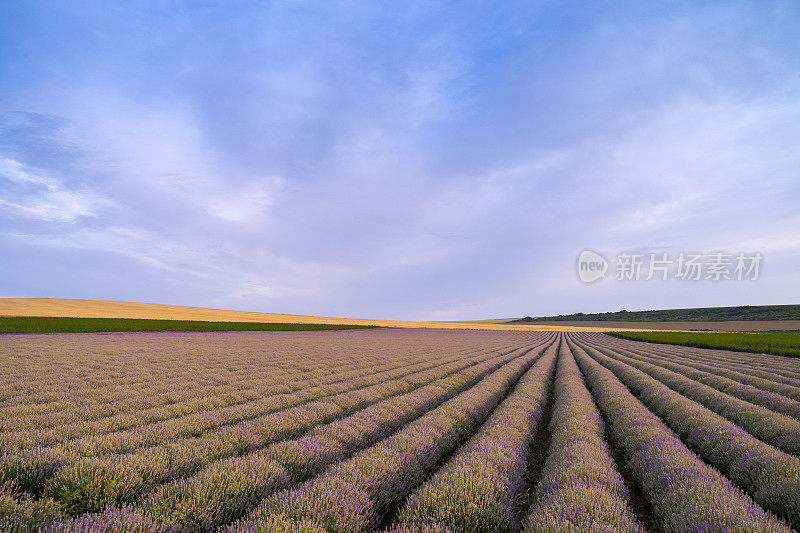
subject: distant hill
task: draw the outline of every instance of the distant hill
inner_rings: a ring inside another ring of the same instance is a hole
[[[725,321],[759,321],[782,320],[800,320],[800,305],[770,305],[768,306],[751,306],[696,308],[640,311],[625,311],[586,314],[580,313],[543,317],[527,317],[510,321],[509,323],[527,323],[559,321],[613,321],[636,322],[662,322],[679,321],[702,322]]]

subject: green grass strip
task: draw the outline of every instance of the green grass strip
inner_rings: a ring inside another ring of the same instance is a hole
[[[266,323],[148,319],[53,317],[40,317],[27,316],[23,317],[0,317],[0,334],[61,333],[124,332],[191,332],[236,331],[305,331],[328,330],[369,329],[381,327],[369,325],[352,325],[300,323]]]
[[[607,332],[607,334],[618,338],[646,342],[679,345],[692,347],[769,354],[800,358],[800,335],[789,333],[748,333],[726,332],[674,332],[652,331],[621,331],[619,332]]]

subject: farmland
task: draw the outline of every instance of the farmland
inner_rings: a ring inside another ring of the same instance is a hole
[[[800,357],[800,336],[795,333],[782,333],[760,332],[756,334],[727,332],[723,333],[715,332],[658,332],[654,331],[630,332],[610,332],[609,334],[618,338],[648,342],[680,345],[701,348],[729,350],[734,351],[764,353],[792,357]]]
[[[364,329],[344,331],[270,331],[2,336],[0,346],[0,531],[75,532],[79,531],[308,532],[526,532],[611,531],[631,532],[732,531],[787,532],[800,529],[800,359],[638,342],[591,332]]]
[[[456,329],[473,329],[513,331],[571,330],[599,331],[591,327],[565,327],[564,323],[553,327],[539,325],[511,324],[506,320],[472,321],[419,321],[333,317],[226,310],[137,302],[48,298],[0,298],[0,321],[14,317],[24,317],[37,320],[46,317],[57,318],[70,317],[74,319],[109,319],[158,320],[204,322],[255,322],[261,324],[275,323],[280,324],[347,325],[413,328]],[[625,329],[615,324],[613,329]],[[608,324],[603,324],[605,330],[610,329]]]

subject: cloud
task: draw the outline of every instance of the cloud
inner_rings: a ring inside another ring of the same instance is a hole
[[[73,222],[82,217],[96,217],[98,209],[109,206],[109,200],[90,191],[82,190],[68,190],[61,181],[28,168],[16,160],[0,156],[0,180],[4,180],[3,195],[0,199],[0,208],[14,216],[46,222],[55,222],[66,223]]]

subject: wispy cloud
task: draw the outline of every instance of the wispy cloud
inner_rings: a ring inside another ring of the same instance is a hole
[[[3,195],[0,199],[0,209],[13,217],[19,217],[36,221],[68,223],[73,222],[82,217],[98,217],[98,209],[110,206],[109,200],[90,190],[70,190],[58,179],[45,175],[41,171],[27,168],[16,160],[6,157],[0,157],[0,183],[4,183]]]

